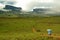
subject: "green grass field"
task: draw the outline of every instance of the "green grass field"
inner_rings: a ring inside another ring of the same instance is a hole
[[[42,35],[43,34],[47,34],[47,30],[48,28],[52,29],[52,33],[55,35],[56,33],[56,35],[60,35],[60,17],[39,17],[41,18],[37,17],[32,17],[34,18],[0,18],[0,40],[5,40],[3,39],[8,40],[48,40],[46,39],[48,38],[43,36],[41,39],[40,33]],[[33,25],[36,30],[40,30],[40,32],[33,33],[32,31]],[[58,40],[56,39],[54,38],[54,40]]]

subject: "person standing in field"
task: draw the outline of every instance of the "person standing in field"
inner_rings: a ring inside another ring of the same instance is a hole
[[[48,35],[51,36],[52,34],[52,30],[51,29],[47,29]]]

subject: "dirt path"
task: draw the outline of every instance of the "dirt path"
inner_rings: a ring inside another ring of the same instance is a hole
[[[54,34],[50,36],[46,34],[41,35],[39,36],[51,37],[56,38],[60,38],[60,36],[56,35],[54,35]]]
[[[50,35],[52,36],[44,35],[40,35],[43,37],[48,37],[48,40],[60,40],[60,36]]]

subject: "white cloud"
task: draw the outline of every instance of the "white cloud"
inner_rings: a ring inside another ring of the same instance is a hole
[[[0,0],[0,1],[4,1],[5,6],[7,4],[13,5],[17,7],[22,7],[24,11],[25,10],[30,10],[34,7],[45,7],[56,6],[60,6],[60,0]],[[2,2],[2,4],[3,4],[3,3]]]
[[[6,6],[0,3],[0,9],[1,9]]]
[[[7,5],[7,4],[12,5],[16,3],[14,0],[0,0],[0,3]]]
[[[46,3],[51,3],[55,1],[53,0],[36,0],[37,2]]]
[[[35,5],[36,7],[38,3],[39,7],[41,3],[42,5],[40,6],[45,5],[45,7],[47,3],[48,5],[47,6],[53,3],[55,1],[53,0],[16,0],[17,4],[16,2],[15,6],[20,7],[21,7],[25,10],[29,10],[33,8]],[[44,3],[44,4],[43,5],[43,3]]]

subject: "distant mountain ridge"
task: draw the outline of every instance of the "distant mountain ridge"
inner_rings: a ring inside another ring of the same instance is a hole
[[[0,12],[0,17],[32,17],[36,16],[41,17],[47,17],[56,16],[60,16],[60,13],[56,12],[53,13],[52,11],[52,13],[48,11],[47,13],[47,9],[34,9],[33,11],[25,12],[27,11],[22,11],[22,8],[21,7],[17,7],[9,5],[6,5],[5,8],[1,9]],[[40,12],[39,13],[39,11],[40,11]],[[43,13],[43,11],[44,11],[44,12]]]

